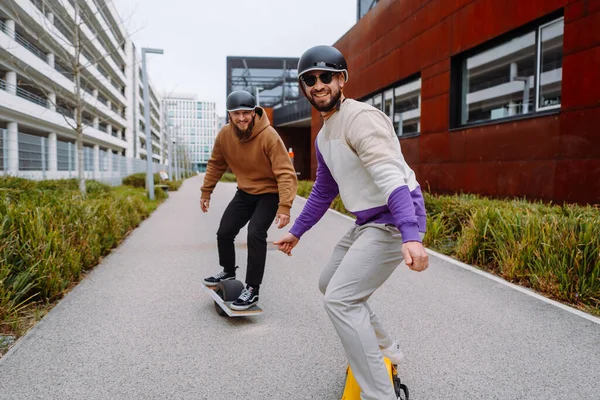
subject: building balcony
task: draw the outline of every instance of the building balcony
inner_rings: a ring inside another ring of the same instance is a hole
[[[311,106],[309,102],[306,98],[301,98],[299,100],[279,108],[273,110],[273,126],[310,126],[311,114]]]

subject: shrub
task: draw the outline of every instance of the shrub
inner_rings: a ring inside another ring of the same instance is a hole
[[[136,173],[123,178],[122,184],[125,185],[140,188],[146,188],[146,173],[142,172],[143,173]],[[160,181],[160,177],[158,173],[154,173],[153,176],[154,184],[158,184]]]
[[[232,173],[224,173],[220,180],[222,182],[237,182],[237,180],[236,176]]]
[[[178,181],[174,180],[176,181],[168,181],[166,182],[169,191],[178,191],[182,184],[182,181]]]
[[[166,191],[159,187],[154,187],[155,197],[156,200],[161,201],[166,200],[164,199],[168,198],[168,195]]]
[[[13,323],[22,309],[33,301],[51,302],[60,297],[71,284],[78,281],[83,273],[96,265],[100,258],[121,242],[128,233],[149,215],[151,207],[157,202],[150,202],[142,189],[131,189],[125,191],[93,181],[87,181],[88,196],[84,200],[78,191],[76,180],[49,181],[36,182],[12,178],[0,178],[0,330],[6,330],[8,325]]]
[[[425,245],[443,253],[498,274],[508,280],[530,287],[556,299],[572,304],[581,305],[600,315],[600,211],[599,207],[570,205],[554,205],[517,199],[511,200],[490,199],[473,195],[435,195],[423,192],[428,215],[427,230],[424,240]],[[298,195],[308,198],[313,184],[309,181],[300,181],[298,185]],[[338,196],[330,207],[349,215]]]

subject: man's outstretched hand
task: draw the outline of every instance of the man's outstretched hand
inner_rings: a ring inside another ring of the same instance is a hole
[[[421,242],[407,242],[402,244],[402,250],[404,257],[406,265],[412,270],[420,272],[428,268],[428,254],[425,249]]]
[[[276,216],[275,223],[276,223],[278,228],[280,229],[286,226],[290,221],[290,216],[285,214],[277,214]]]
[[[285,253],[289,256],[291,256],[291,250],[298,244],[299,240],[299,239],[292,234],[291,233],[287,233],[278,240],[274,242],[273,243],[278,246],[279,250]]]
[[[206,213],[208,211],[209,207],[210,200],[208,199],[200,199],[200,205],[202,212]]]

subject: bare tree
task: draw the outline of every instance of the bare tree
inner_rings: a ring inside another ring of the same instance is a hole
[[[125,44],[125,38],[112,50],[106,48],[101,42],[100,33],[97,28],[93,28],[92,19],[97,19],[98,15],[106,8],[106,3],[98,4],[98,10],[92,12],[81,7],[80,2],[84,4],[83,0],[36,0],[32,2],[46,15],[52,14],[53,20],[44,19],[45,27],[44,33],[37,34],[36,40],[40,42],[59,39],[64,47],[56,46],[56,55],[60,60],[61,74],[70,76],[74,82],[74,87],[72,95],[72,106],[67,108],[68,113],[61,112],[66,122],[75,132],[78,164],[77,168],[80,193],[85,197],[86,192],[83,143],[84,129],[91,124],[84,119],[84,113],[89,106],[86,97],[88,77],[96,77],[91,67],[98,64],[102,60],[112,56],[121,47]],[[24,76],[32,82],[32,86],[41,91],[50,99],[46,86],[25,68]],[[94,40],[100,41],[103,51],[99,56],[94,56],[87,49],[94,48]],[[51,89],[54,93],[64,95],[64,89],[58,85],[50,83]],[[61,23],[58,29],[64,38],[59,35],[50,36],[48,31]],[[93,37],[85,36],[83,28],[86,24]],[[150,144],[148,151],[150,157],[152,153],[151,140],[147,137],[145,142]],[[63,105],[54,100],[54,106],[64,110]],[[74,10],[72,14],[69,12],[70,4]],[[20,15],[14,9],[14,15]],[[72,110],[72,119],[68,116]]]

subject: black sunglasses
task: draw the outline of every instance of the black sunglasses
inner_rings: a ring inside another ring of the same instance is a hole
[[[324,72],[318,75],[302,75],[301,78],[304,83],[309,87],[311,87],[315,85],[317,81],[317,77],[323,84],[328,84],[332,82],[333,76],[337,74],[337,72],[332,72],[328,71],[330,72]]]

